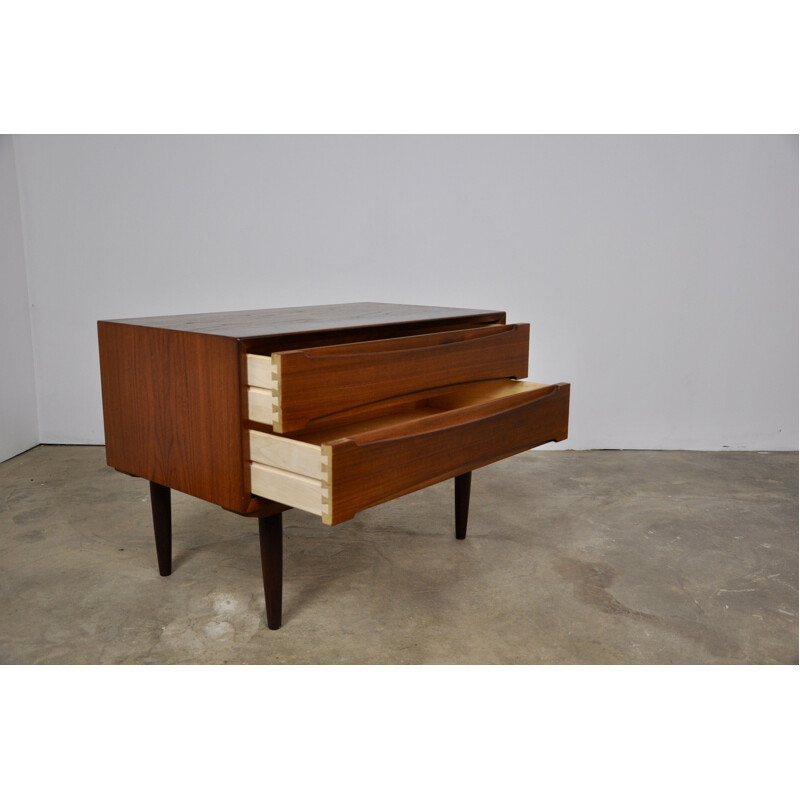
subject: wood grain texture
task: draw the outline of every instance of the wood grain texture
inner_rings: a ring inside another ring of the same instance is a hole
[[[359,328],[373,328],[395,324],[407,325],[412,324],[505,321],[505,312],[469,309],[363,302],[356,303],[204,313],[117,320],[110,321],[116,323],[221,336],[239,339],[251,339],[321,332],[334,334],[338,331]]]
[[[322,515],[323,522],[333,525],[351,518],[361,510],[542,444],[566,439],[568,430],[569,384],[556,384],[433,415],[423,420],[416,420],[334,441],[322,446],[323,453],[329,456],[331,493],[330,512]]]
[[[107,463],[116,469],[192,495],[240,513],[255,511],[250,499],[249,474],[245,467],[240,362],[237,341],[221,337],[100,321],[98,328]]]
[[[483,327],[334,346],[274,353],[271,360],[277,367],[276,414],[272,423],[276,432],[283,433],[302,430],[311,422],[341,411],[432,388],[494,378],[523,378],[527,375],[529,325],[492,325]]]

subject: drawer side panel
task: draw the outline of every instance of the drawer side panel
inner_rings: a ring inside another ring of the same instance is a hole
[[[321,481],[276,468],[254,463],[251,466],[251,485],[253,493],[262,497],[320,516],[323,512],[323,486]]]
[[[252,420],[267,425],[273,425],[275,420],[274,405],[274,396],[271,391],[250,386],[247,391],[248,409],[248,417]]]
[[[322,453],[320,446],[311,444],[258,431],[251,430],[249,434],[250,444],[250,457],[253,462],[281,469],[318,480],[322,480],[325,476]]]

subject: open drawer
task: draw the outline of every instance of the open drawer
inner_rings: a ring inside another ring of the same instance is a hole
[[[477,381],[500,378],[525,378],[528,366],[529,324],[514,325],[487,325],[466,329],[273,353],[269,356],[247,354],[248,413],[250,420],[272,426],[276,433],[288,433],[303,430],[311,423],[345,410],[420,391]]]
[[[351,518],[361,510],[547,442],[565,440],[568,430],[569,384],[549,385],[510,380],[493,380],[459,386],[397,406],[383,415],[289,436],[281,436],[251,429],[250,433],[251,487],[252,494],[320,515],[324,523],[333,525]]]

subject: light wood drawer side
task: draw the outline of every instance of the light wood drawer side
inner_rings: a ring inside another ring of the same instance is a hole
[[[319,480],[325,479],[327,471],[324,466],[325,458],[322,454],[321,446],[257,431],[250,431],[250,455],[251,461]]]
[[[321,516],[327,511],[326,495],[323,491],[322,482],[293,473],[252,462],[251,467],[251,489],[253,494]]]
[[[256,387],[273,391],[275,382],[274,376],[274,368],[271,356],[264,356],[249,354],[247,356],[247,381],[249,386]]]
[[[247,355],[248,409],[248,419],[272,426],[278,417],[278,401],[277,382],[275,378],[275,372],[276,368],[270,356]]]
[[[328,481],[328,457],[324,455],[320,446],[257,431],[250,431],[251,489],[253,494],[307,511],[318,516],[328,515],[330,503],[330,489]]]

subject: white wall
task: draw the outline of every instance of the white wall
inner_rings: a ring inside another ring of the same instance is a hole
[[[106,318],[367,300],[506,309],[510,321],[532,322],[532,379],[573,384],[569,448],[798,448],[798,137],[607,137],[20,137],[16,139],[37,363],[42,441],[100,443],[103,437],[95,322]]]
[[[15,162],[12,136],[0,136],[0,462],[34,446],[39,443],[30,312],[25,265]]]

